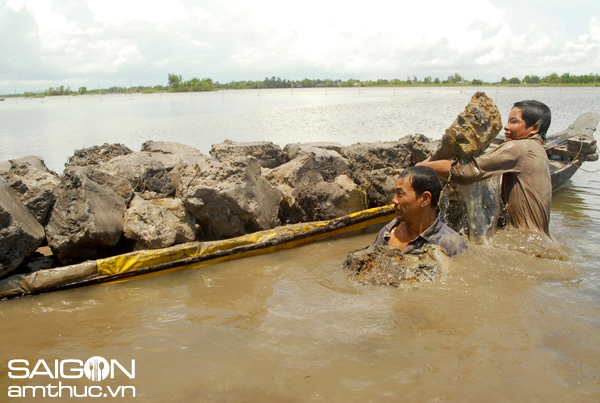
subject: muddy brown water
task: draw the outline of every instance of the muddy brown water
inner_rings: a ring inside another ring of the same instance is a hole
[[[319,242],[269,254],[115,284],[100,285],[0,303],[2,358],[5,363],[12,359],[27,359],[32,367],[40,359],[50,362],[99,356],[125,363],[135,360],[135,380],[118,376],[104,385],[134,385],[137,398],[144,401],[493,401],[593,401],[599,399],[600,333],[598,250],[584,240],[591,207],[578,193],[575,185],[556,196],[553,207],[553,235],[562,241],[567,261],[530,256],[526,238],[505,232],[486,245],[471,245],[467,252],[451,260],[450,268],[436,281],[402,289],[359,285],[349,281],[341,266],[347,252],[372,242],[374,233]],[[9,379],[5,371],[0,378],[2,390],[14,385],[44,385],[61,381],[42,375],[24,380]],[[94,384],[86,378],[61,382],[83,388]]]
[[[107,400],[131,401],[133,387],[137,401],[159,402],[204,401],[344,402],[349,401],[600,401],[600,173],[579,171],[567,186],[554,194],[550,230],[568,260],[532,256],[541,250],[534,241],[517,233],[503,232],[486,245],[470,245],[469,251],[452,259],[450,267],[438,280],[403,289],[360,285],[349,281],[341,266],[348,252],[373,242],[374,232],[325,241],[263,255],[119,283],[101,285],[0,302],[0,401],[28,386],[61,386],[63,399],[72,391],[107,394]],[[27,360],[30,376],[40,359],[54,372],[54,365],[65,364],[63,374],[76,376],[79,363],[95,356],[117,361],[128,370],[135,359],[134,379],[116,369],[113,377],[95,383],[83,375],[74,378],[46,375],[42,365],[32,378],[14,379],[9,376],[26,372],[9,368],[10,360]],[[32,390],[27,388],[27,398],[12,401],[44,401],[38,388],[37,399],[32,399]],[[600,170],[600,163],[585,163],[585,170]],[[72,401],[99,400],[89,395]],[[109,397],[116,390],[120,398]]]

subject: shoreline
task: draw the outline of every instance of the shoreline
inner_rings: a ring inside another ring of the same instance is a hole
[[[328,90],[343,89],[360,89],[388,88],[392,89],[419,88],[458,88],[465,89],[488,88],[600,88],[600,82],[595,83],[565,84],[540,83],[532,84],[499,84],[501,83],[467,84],[450,83],[442,84],[420,84],[377,85],[339,86],[283,87],[267,87],[239,88],[216,88],[212,90],[196,91],[154,91],[144,90],[111,92],[106,89],[98,90],[89,90],[84,95],[77,92],[73,92],[69,94],[51,95],[47,95],[39,93],[30,93],[33,95],[26,95],[27,92],[16,94],[0,94],[4,101],[10,99],[20,98],[27,99],[39,99],[55,97],[75,97],[89,95],[99,95],[103,96],[118,95],[139,95],[162,94],[178,94],[209,93],[233,91],[281,90],[282,91],[316,89]]]

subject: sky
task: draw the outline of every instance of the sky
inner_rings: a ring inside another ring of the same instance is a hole
[[[222,83],[245,80],[259,80],[273,76],[291,80],[312,79],[400,79],[429,77],[444,79],[456,73],[469,80],[499,81],[503,77],[545,76],[552,73],[578,75],[600,73],[600,0],[430,0],[410,1],[388,0],[355,1],[305,0],[298,2],[269,0],[0,0],[0,93],[35,91],[63,85],[75,90],[82,86],[94,88],[167,85],[169,73],[181,75],[184,80],[209,78]]]

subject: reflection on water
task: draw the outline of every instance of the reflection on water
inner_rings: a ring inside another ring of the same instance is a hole
[[[124,360],[136,359],[136,393],[147,401],[216,400],[248,401],[265,400],[285,401],[408,400],[533,400],[574,401],[600,398],[597,381],[600,310],[597,303],[591,305],[577,290],[588,274],[571,261],[538,258],[505,248],[505,244],[472,245],[465,253],[451,260],[450,268],[439,280],[411,290],[359,285],[349,281],[341,265],[347,253],[373,241],[375,234],[369,234],[317,243],[265,255],[128,282],[91,287],[5,302],[0,305],[3,329],[0,341],[12,349],[3,351],[3,359],[74,358],[86,359],[92,354]],[[46,328],[42,338],[37,331]]]
[[[533,256],[514,249],[536,245],[534,241],[506,231],[486,245],[471,244],[468,251],[452,259],[450,268],[439,280],[408,290],[351,283],[341,266],[348,252],[372,243],[375,233],[321,242],[265,255],[115,284],[101,285],[0,302],[2,360],[87,359],[95,355],[124,362],[136,359],[135,391],[142,401],[421,401],[599,401],[600,335],[600,250],[600,175],[581,171],[553,197],[551,233],[567,256],[567,261]],[[284,118],[273,124],[283,139],[288,119],[317,139],[319,130],[341,133],[352,125],[353,136],[362,131],[372,141],[372,130],[356,125],[380,120],[386,116],[416,123],[430,98],[422,94],[412,94],[415,104],[386,96],[363,93],[362,106],[351,106],[357,116],[340,131],[326,118],[339,112],[337,123],[348,120],[342,111],[347,100],[333,97],[331,90],[326,100],[307,91],[303,96],[315,98],[324,110],[307,104],[299,107],[300,92],[272,98],[255,95],[255,103],[241,102],[228,116],[250,117],[251,128],[278,114]],[[218,104],[207,104],[203,110],[195,101],[194,106],[175,104],[168,112],[186,122],[192,112],[204,110],[208,128],[233,127],[219,113]],[[551,108],[560,101],[550,90],[503,92],[498,93],[504,114],[516,99],[553,97]],[[12,384],[49,384],[49,379],[9,380],[6,365],[0,373],[0,391]],[[452,100],[451,116],[464,108],[470,96],[438,93],[435,97]],[[376,133],[392,130],[390,139],[416,132],[384,125]],[[121,100],[123,113],[116,116],[115,123],[131,122],[125,117],[134,107]],[[141,138],[146,141],[144,129],[155,123],[152,118],[139,124]],[[173,132],[188,129],[175,123],[167,139],[178,139]],[[568,123],[573,120],[575,100],[567,108]],[[600,163],[584,164],[585,169],[600,170]],[[321,123],[313,127],[298,115]],[[565,120],[558,106],[555,122]],[[113,121],[95,127],[113,129]],[[262,110],[260,104],[273,103],[277,106]],[[350,136],[342,143],[362,141]],[[85,145],[100,144],[96,136]],[[62,143],[69,153],[77,147]],[[382,115],[367,116],[366,109]],[[147,107],[160,111],[161,104]],[[588,91],[578,98],[585,102]],[[71,384],[86,384],[81,379]]]
[[[597,247],[600,243],[600,161],[592,163],[587,163],[583,165],[584,170],[579,170],[571,180],[570,184],[553,195],[551,226],[551,233],[555,239],[565,246],[570,249],[569,254],[572,260],[582,271],[582,276],[576,286],[569,290],[585,300],[588,305],[597,309],[600,305],[600,252]],[[600,320],[598,315],[585,317],[598,328],[600,327]]]

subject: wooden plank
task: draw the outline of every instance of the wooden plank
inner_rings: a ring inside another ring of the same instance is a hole
[[[588,112],[581,115],[564,131],[548,137],[545,147],[547,149],[552,148],[560,144],[565,142],[570,138],[576,136],[585,136],[593,138],[594,133],[598,124],[600,118],[598,114],[590,112]]]
[[[567,140],[567,149],[572,152],[576,153],[587,154],[592,154],[596,152],[596,142],[593,138],[585,136],[579,135],[572,137]]]

